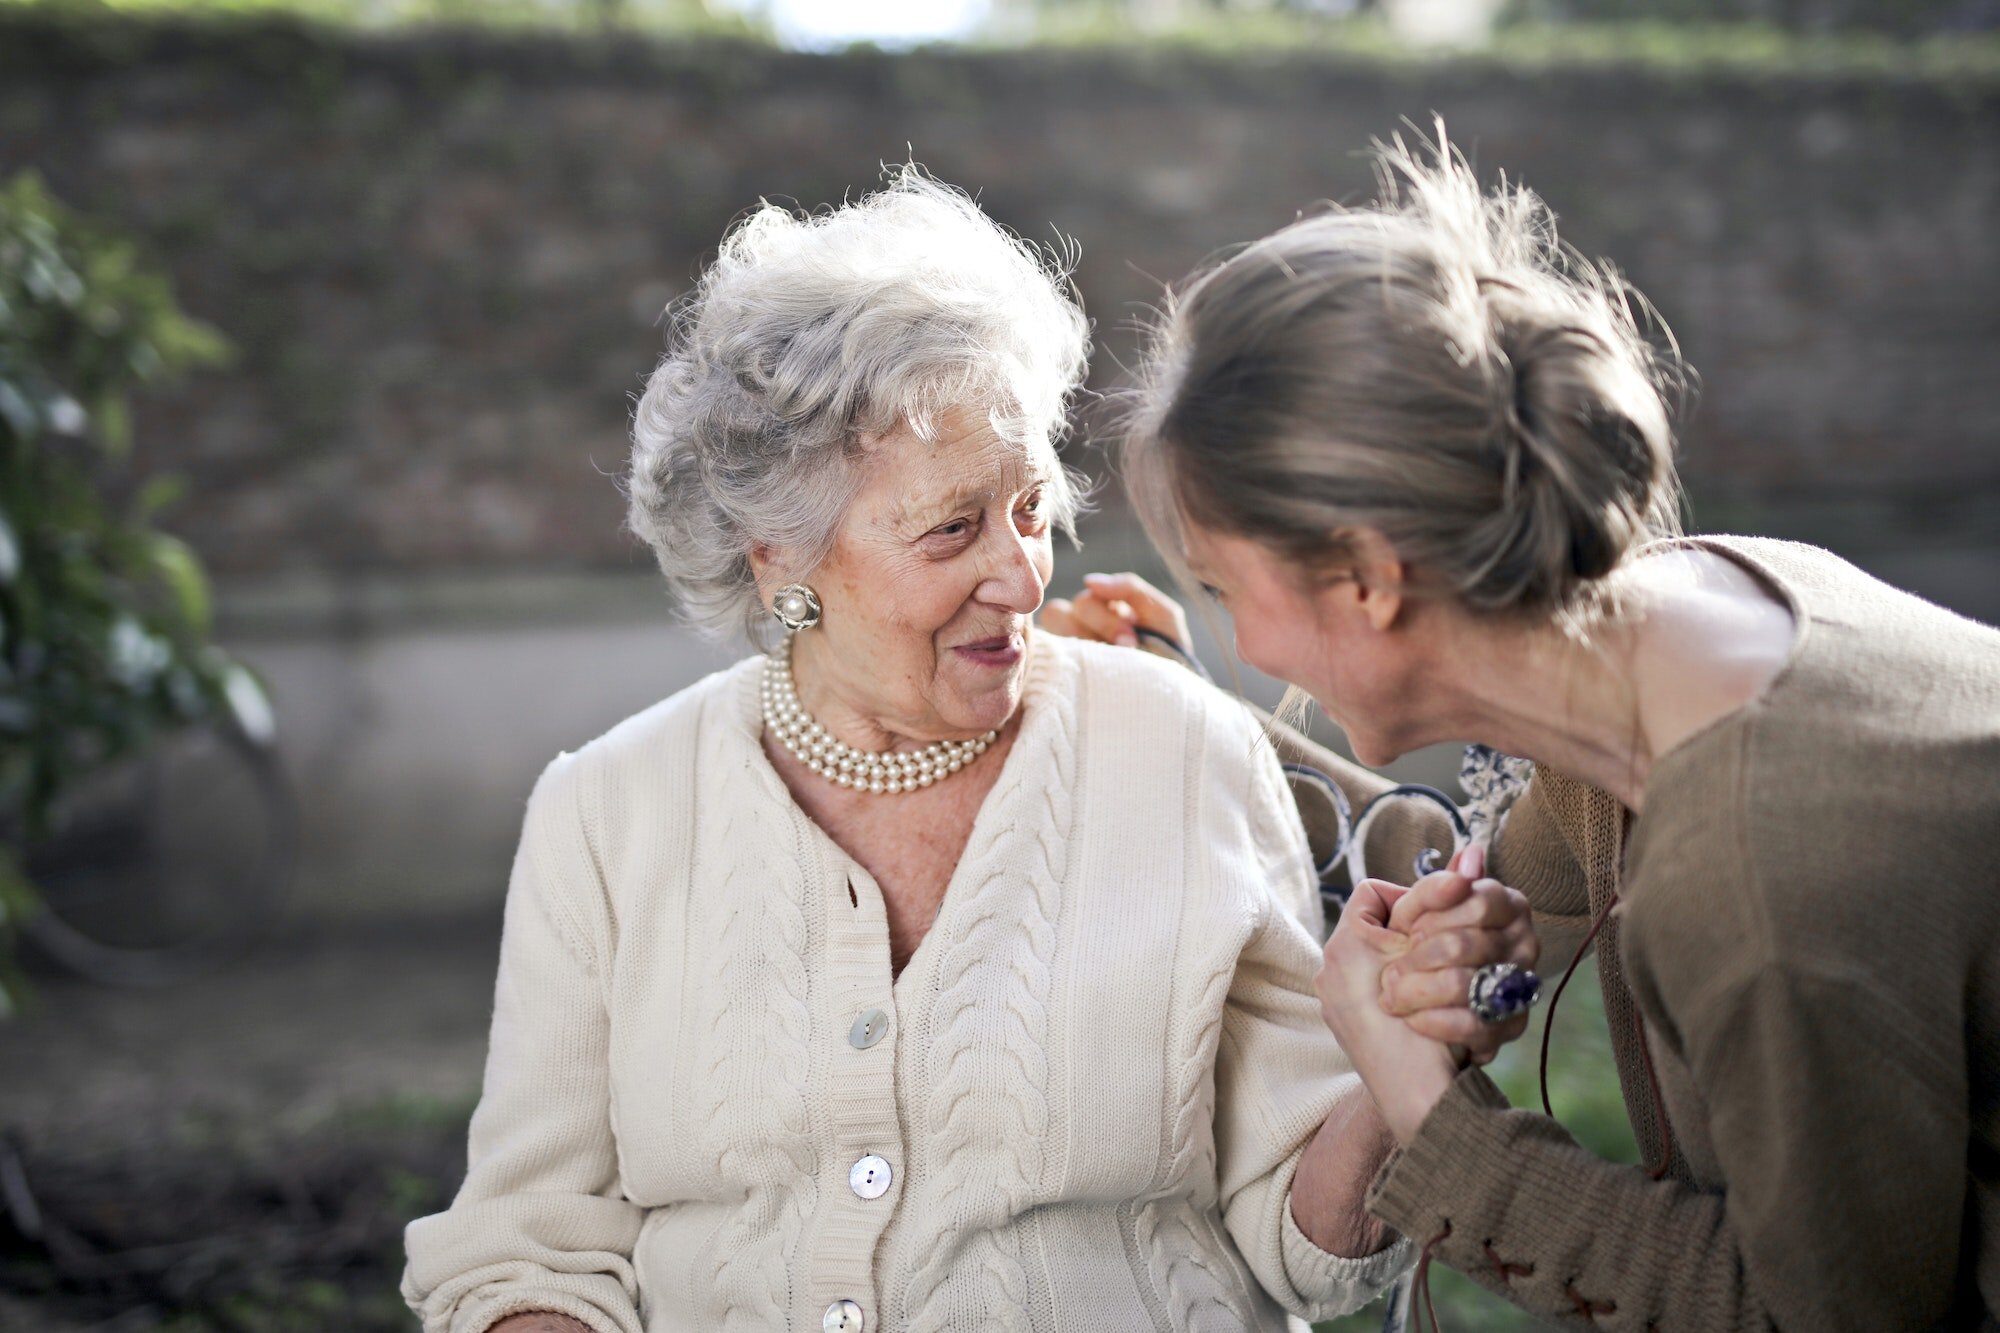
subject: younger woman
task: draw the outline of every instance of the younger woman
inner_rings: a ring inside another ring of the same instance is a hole
[[[1137,501],[1162,549],[1230,612],[1241,658],[1310,692],[1373,766],[1437,741],[1476,741],[1539,764],[1536,786],[1498,839],[1492,871],[1537,905],[1550,944],[1584,923],[1596,937],[1627,1097],[1649,1169],[1606,1164],[1395,1015],[1449,1003],[1465,976],[1427,971],[1426,897],[1364,883],[1328,945],[1322,1007],[1401,1144],[1369,1196],[1375,1215],[1531,1312],[1580,1324],[1637,1330],[1995,1328],[2000,1307],[2000,634],[1884,584],[1821,549],[1771,539],[1671,536],[1678,500],[1663,366],[1636,330],[1622,284],[1557,245],[1547,209],[1518,186],[1487,195],[1447,149],[1424,159],[1390,150],[1380,206],[1303,219],[1199,273],[1178,290],[1150,344],[1126,462]],[[1133,600],[1110,584],[1081,603]],[[1102,623],[1103,605],[1056,612]]]

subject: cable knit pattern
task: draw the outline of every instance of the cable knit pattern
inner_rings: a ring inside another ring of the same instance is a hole
[[[748,1190],[744,1202],[716,1234],[711,1248],[721,1329],[767,1329],[783,1324],[789,1302],[787,1264],[801,1226],[815,1203],[817,1162],[811,1138],[805,1087],[811,1025],[799,841],[793,819],[762,817],[748,768],[727,766],[724,783],[701,811],[700,836],[726,868],[709,903],[722,918],[710,984],[740,1022],[712,1029],[703,1083],[709,1106],[704,1120],[719,1193]]]
[[[980,1327],[1026,1330],[1027,1284],[1017,1229],[1005,1225],[1031,1204],[1041,1177],[1041,1147],[1049,1121],[1046,1038],[1051,967],[1072,806],[1070,797],[1076,762],[1075,700],[1068,690],[1049,690],[1053,654],[1039,654],[1029,692],[1041,706],[1016,743],[1046,749],[1047,767],[1011,766],[980,812],[964,859],[986,868],[943,950],[928,1067],[934,1146],[954,1167],[924,1202],[943,1220],[930,1237],[906,1299],[912,1333]],[[977,1287],[947,1301],[945,1283],[962,1251],[982,1278]]]
[[[1213,1064],[1222,1029],[1222,1012],[1234,969],[1227,955],[1218,955],[1217,962],[1195,987],[1191,1012],[1198,1016],[1188,1048],[1176,1051],[1169,1153],[1162,1191],[1142,1205],[1135,1219],[1143,1253],[1179,1326],[1192,1330],[1242,1328],[1249,1322],[1248,1312],[1237,1307],[1230,1273],[1200,1241],[1200,1215],[1190,1207],[1185,1193],[1193,1187],[1212,1208],[1215,1169],[1212,1130],[1214,1111]]]
[[[1250,1317],[1232,1300],[1231,1282],[1222,1262],[1208,1248],[1199,1213],[1182,1196],[1147,1201],[1137,1216],[1138,1233],[1150,1269],[1157,1279],[1176,1328],[1224,1333],[1250,1326]]]
[[[1135,1219],[1142,1252],[1178,1327],[1196,1330],[1242,1328],[1252,1319],[1238,1304],[1233,1277],[1200,1242],[1200,1217],[1184,1196],[1191,1186],[1201,1191],[1203,1205],[1212,1206],[1215,1166],[1212,1130],[1215,1106],[1214,1069],[1227,995],[1235,973],[1236,953],[1232,950],[1212,954],[1210,966],[1191,988],[1192,1003],[1176,1004],[1177,1011],[1190,1016],[1187,1044],[1175,1051],[1168,1157],[1162,1189],[1142,1206]],[[1191,763],[1183,772],[1181,823],[1188,831],[1199,829],[1203,773]],[[1207,737],[1201,727],[1205,719],[1197,712],[1185,720],[1184,748],[1198,755]],[[1275,838],[1285,826],[1274,817],[1278,810],[1256,811],[1250,813],[1262,836]],[[1245,903],[1239,937],[1249,934],[1249,904]]]
[[[1299,1156],[1354,1072],[1319,1018],[1303,837],[1272,753],[1244,706],[1175,665],[1132,651],[1036,636],[1018,734],[976,819],[928,936],[893,978],[880,885],[797,807],[761,748],[757,657],[715,674],[554,761],[523,831],[504,942],[507,1009],[496,1018],[467,1189],[448,1210],[411,1223],[403,1293],[431,1333],[483,1333],[500,1312],[541,1307],[574,1313],[599,1333],[820,1328],[829,1305],[854,1301],[869,1332],[1050,1329],[1285,1330],[1287,1312],[1314,1320],[1361,1306],[1407,1263],[1407,1247],[1357,1261],[1322,1253],[1291,1224],[1289,1189]],[[850,1182],[865,1157],[868,1188]]]

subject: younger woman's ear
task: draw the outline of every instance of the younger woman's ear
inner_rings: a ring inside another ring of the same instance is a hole
[[[1377,530],[1363,526],[1348,533],[1349,546],[1353,554],[1356,605],[1379,633],[1395,626],[1403,604],[1407,570],[1392,544]]]

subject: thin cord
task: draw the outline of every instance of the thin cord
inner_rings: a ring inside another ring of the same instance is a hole
[[[1539,1078],[1541,1099],[1545,1115],[1554,1118],[1549,1093],[1548,1076],[1552,1035],[1557,1006],[1569,982],[1618,901],[1615,896],[1600,911],[1571,959],[1552,996],[1544,1021],[1544,1028],[1541,1046]]]
[[[1554,1119],[1549,1090],[1549,1068],[1554,1019],[1558,1003],[1568,983],[1619,901],[1616,894],[1598,913],[1556,987],[1545,1016],[1540,1056],[1539,1080],[1541,1100],[1545,1114]],[[1670,1165],[1673,1151],[1671,1129],[1646,1035],[1644,1019],[1635,1003],[1632,1010],[1642,1062],[1647,1076],[1652,1109],[1659,1139],[1659,1161],[1645,1167],[1647,1175],[1654,1180],[1663,1179]]]
[[[1421,1333],[1422,1315],[1427,1315],[1433,1333],[1443,1333],[1437,1317],[1429,1282],[1430,1265],[1437,1246],[1452,1234],[1451,1222],[1446,1219],[1440,1232],[1429,1240],[1422,1249],[1413,1275],[1411,1309],[1412,1333]],[[1418,1301],[1420,1295],[1422,1303],[1420,1311]]]
[[[1171,636],[1161,631],[1142,626],[1134,626],[1134,635],[1141,639],[1151,639],[1166,647],[1186,665],[1204,679],[1214,683],[1211,674],[1190,649]]]

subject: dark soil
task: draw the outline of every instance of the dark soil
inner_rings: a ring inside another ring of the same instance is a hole
[[[54,977],[37,978],[38,1005],[0,1028],[0,1333],[373,1333],[417,1328],[398,1293],[404,1224],[445,1206],[464,1174],[466,1124],[476,1095],[491,1004],[496,935],[484,921],[429,930],[329,935],[277,943],[222,973],[162,992],[111,992]]]
[[[225,1128],[184,1130],[169,1141],[81,1155],[19,1142],[0,1148],[0,1177],[13,1176],[12,1206],[0,1212],[0,1289],[42,1326],[265,1333],[317,1330],[409,1330],[416,1324],[397,1293],[405,1222],[445,1206],[463,1173],[466,1106],[391,1105],[372,1113],[347,1113],[316,1129],[258,1140]]]

